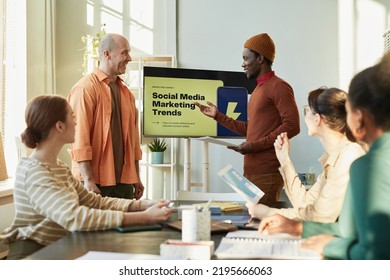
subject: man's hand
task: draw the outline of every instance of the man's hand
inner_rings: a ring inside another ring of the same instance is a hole
[[[231,149],[244,155],[245,154],[254,152],[253,151],[253,145],[249,142],[244,142],[238,146],[227,146],[228,149]]]
[[[203,105],[198,102],[194,102],[194,103],[200,110],[203,114],[209,117],[214,118],[218,112],[218,110],[216,106],[212,103],[208,101],[206,102],[208,106]]]
[[[85,180],[83,185],[84,185],[85,188],[89,191],[91,191],[97,194],[100,194],[101,193],[99,189],[96,185],[92,180]]]
[[[144,186],[143,186],[142,182],[138,182],[140,183],[135,183],[134,186],[134,198],[137,200],[141,198],[143,194],[144,190]]]
[[[78,162],[79,169],[82,177],[83,178],[84,186],[87,190],[99,194],[101,193],[99,189],[96,185],[92,169],[90,162],[91,161],[80,161],[82,162]]]

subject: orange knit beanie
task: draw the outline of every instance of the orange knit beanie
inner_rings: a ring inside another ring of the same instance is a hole
[[[269,61],[273,62],[275,57],[275,46],[273,41],[267,33],[261,33],[250,38],[245,42],[244,47],[252,50],[266,57]]]

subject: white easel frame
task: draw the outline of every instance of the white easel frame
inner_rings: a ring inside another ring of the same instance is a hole
[[[191,151],[191,140],[187,138],[184,139],[185,144],[184,149],[184,182],[183,189],[189,191],[190,191],[192,186],[201,186],[203,192],[209,192],[209,162],[208,158],[209,152],[209,143],[205,142],[203,142],[203,160],[202,177],[203,181],[201,182],[191,182],[191,161],[190,157]]]

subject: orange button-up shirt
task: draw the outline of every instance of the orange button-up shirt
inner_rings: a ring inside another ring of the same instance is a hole
[[[111,94],[108,77],[104,72],[99,69],[95,69],[92,73],[86,76],[76,83],[70,91],[68,96],[68,100],[74,112],[77,124],[76,129],[75,141],[72,145],[71,155],[72,161],[72,172],[77,179],[83,180],[78,167],[78,162],[85,161],[90,161],[96,183],[102,186],[111,186],[116,184],[114,165],[113,145],[111,136],[110,125],[111,113],[112,109],[111,104]],[[119,77],[118,77],[121,93],[121,107],[122,129],[124,148],[124,164],[122,170],[121,183],[132,184],[140,182],[136,167],[136,161],[142,159],[142,153],[140,148],[137,110],[135,104],[135,98]]]

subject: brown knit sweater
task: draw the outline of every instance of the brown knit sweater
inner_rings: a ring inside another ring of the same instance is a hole
[[[245,154],[244,159],[244,175],[279,173],[278,172],[279,163],[276,157],[273,144],[277,136],[283,132],[287,132],[289,139],[300,133],[299,114],[292,88],[286,81],[274,75],[264,83],[256,86],[250,97],[248,105],[248,122],[237,121],[220,113],[215,116],[215,120],[222,125],[239,134],[246,137],[246,141],[253,144],[254,150],[252,153]]]

